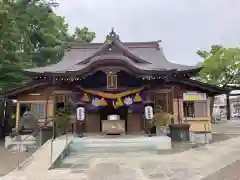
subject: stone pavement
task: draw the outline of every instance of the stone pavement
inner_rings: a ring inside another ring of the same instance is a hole
[[[204,180],[240,180],[240,170],[239,172],[240,166],[240,160],[238,160],[233,163],[225,167],[211,175],[203,179]]]
[[[218,124],[212,124],[212,131],[213,133],[230,134],[240,134],[240,120],[222,120],[219,122],[216,123]]]
[[[233,139],[194,149],[189,150],[181,153],[169,155],[162,155],[146,154],[139,152],[138,157],[127,153],[114,156],[96,157],[91,159],[90,166],[86,169],[79,167],[68,169],[63,169],[47,170],[42,168],[38,168],[36,164],[28,170],[26,169],[15,171],[2,178],[2,180],[13,180],[14,178],[20,180],[67,180],[65,179],[72,180],[178,180],[182,179],[189,180],[199,180],[210,175],[228,165],[240,159],[240,137],[238,137]],[[40,152],[41,156],[37,158],[45,158],[46,154]]]

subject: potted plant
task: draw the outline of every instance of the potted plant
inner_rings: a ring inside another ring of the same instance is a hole
[[[154,122],[156,127],[156,134],[157,136],[166,135],[167,133],[168,127],[170,123],[171,125],[171,120],[173,117],[173,115],[169,113],[162,111],[160,112],[159,112],[155,114],[155,118]]]
[[[70,113],[68,111],[63,108],[57,110],[55,115],[53,119],[53,120],[55,124],[55,130],[57,135],[62,135],[66,133],[67,133],[68,130],[67,129],[69,124],[70,118],[71,120]]]

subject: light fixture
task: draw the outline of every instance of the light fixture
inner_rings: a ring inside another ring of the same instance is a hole
[[[32,96],[40,96],[42,94],[36,93],[32,93],[28,95]]]

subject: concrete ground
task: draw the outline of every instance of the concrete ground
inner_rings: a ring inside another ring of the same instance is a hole
[[[236,160],[235,162],[225,167],[211,175],[203,179],[204,180],[240,180],[240,160]],[[213,129],[216,133],[217,131],[221,137],[223,133],[227,134],[230,136],[232,136],[240,134],[240,120],[236,120],[238,121],[224,121],[213,125]]]
[[[99,152],[91,153],[85,152],[83,155],[80,151],[75,158],[75,166],[68,169],[56,169],[48,170],[47,167],[49,163],[50,144],[44,146],[33,159],[25,168],[13,172],[1,179],[4,180],[10,180],[14,179],[31,180],[35,179],[48,180],[108,180],[179,180],[183,179],[188,180],[200,180],[211,175],[230,164],[234,163],[236,160],[240,160],[240,137],[236,137],[231,139],[203,147],[192,149],[179,153],[158,155],[151,153],[139,151],[134,153],[128,152],[112,154],[108,153],[109,149],[106,147],[105,156],[99,156]],[[124,147],[120,147],[124,151]]]
[[[204,180],[240,180],[240,160],[238,160],[233,163],[229,165],[228,165],[215,173],[203,179]]]
[[[18,164],[18,162],[22,162],[23,161],[33,153],[33,151],[18,153],[13,153],[8,151],[4,146],[4,141],[2,138],[0,141],[0,178],[3,174],[4,175],[17,168]]]

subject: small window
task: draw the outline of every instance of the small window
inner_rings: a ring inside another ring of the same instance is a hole
[[[195,102],[191,101],[187,101],[183,103],[184,117],[206,117],[207,115],[207,105],[205,101],[197,101]]]
[[[183,103],[184,117],[194,117],[195,116],[194,113],[194,102],[190,101],[185,102]]]
[[[117,75],[115,74],[108,74],[107,77],[107,89],[117,89]]]
[[[45,109],[45,104],[31,104],[31,113],[32,111],[35,115],[36,113],[36,116],[40,119],[46,118],[45,117],[46,114]]]
[[[165,112],[169,112],[167,111],[168,109],[167,110],[168,103],[167,105],[168,101],[167,102],[168,95],[164,93],[156,93],[155,98],[155,111],[158,112],[164,111]]]

